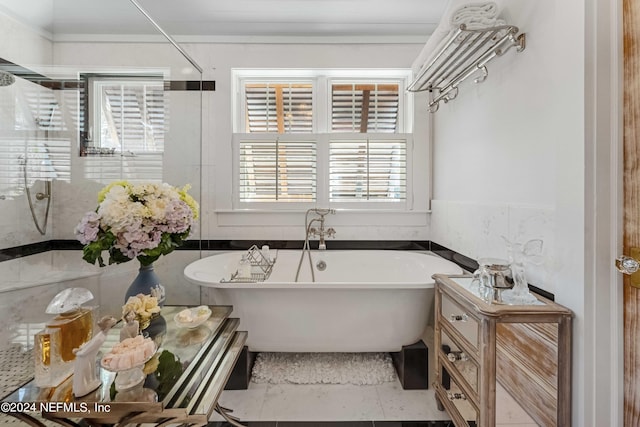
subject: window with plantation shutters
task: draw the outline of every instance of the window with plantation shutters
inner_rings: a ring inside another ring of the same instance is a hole
[[[332,140],[329,145],[329,182],[330,201],[334,202],[347,201],[383,201],[396,202],[406,200],[407,186],[407,176],[406,139],[367,139],[358,140]]]
[[[274,139],[265,139],[243,140],[239,142],[239,202],[314,202],[316,198],[316,141],[291,138],[276,138]]]
[[[84,162],[85,170],[85,178],[101,182],[108,182],[114,179],[125,179],[133,182],[152,181],[161,181],[163,174],[164,133],[168,131],[168,94],[164,89],[163,79],[124,79],[91,77],[93,110],[91,132],[93,137],[85,152],[89,155]]]
[[[313,129],[313,95],[311,83],[246,83],[244,87],[245,97],[246,133],[311,133]]]
[[[165,98],[164,85],[162,81],[107,81],[95,81],[94,94],[100,114],[99,119],[98,145],[102,148],[115,148],[116,152],[130,152],[134,153],[147,152],[162,152],[164,148],[164,139],[166,119],[165,114]]]
[[[343,209],[374,209],[404,211],[412,209],[414,201],[412,188],[416,173],[407,154],[414,147],[411,133],[411,95],[403,91],[411,74],[410,70],[346,70],[330,69],[266,70],[243,69],[234,71],[233,146],[232,208],[237,209],[275,209],[291,210],[330,205]]]
[[[399,85],[395,83],[332,83],[331,88],[331,132],[371,133],[398,133],[399,99]]]

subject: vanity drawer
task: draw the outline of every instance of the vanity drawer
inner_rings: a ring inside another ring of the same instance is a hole
[[[450,297],[445,294],[441,294],[441,310],[442,318],[450,325],[454,328],[472,345],[474,349],[478,348],[478,321],[468,313],[460,306],[453,301]]]
[[[456,420],[455,427],[464,426],[480,426],[480,415],[479,411],[476,407],[467,397],[464,392],[452,378],[448,389],[442,389],[441,397],[444,401],[443,404],[450,409],[455,408],[456,414],[451,413],[452,419]],[[460,425],[463,420],[464,424]]]
[[[473,358],[461,349],[452,338],[447,335],[446,331],[441,330],[441,340],[442,352],[441,357],[446,358],[457,372],[464,380],[468,386],[475,394],[477,401],[479,378],[479,370]]]

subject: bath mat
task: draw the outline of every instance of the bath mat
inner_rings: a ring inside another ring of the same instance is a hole
[[[397,377],[389,353],[270,353],[266,352],[257,354],[252,373],[252,381],[256,383],[263,383],[280,384],[284,383],[301,384],[342,384],[371,385],[394,381]]]

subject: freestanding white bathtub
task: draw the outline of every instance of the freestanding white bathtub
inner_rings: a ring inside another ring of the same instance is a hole
[[[214,304],[233,304],[233,316],[240,318],[240,329],[248,331],[247,345],[250,351],[281,352],[389,352],[401,350],[402,346],[412,344],[419,340],[433,314],[434,283],[431,277],[434,273],[459,274],[463,271],[455,264],[437,256],[418,252],[374,250],[343,250],[311,251],[316,281],[312,283],[308,259],[305,253],[299,281],[295,282],[296,271],[301,254],[301,250],[271,250],[272,255],[276,252],[277,258],[270,276],[266,281],[255,283],[221,283],[221,279],[228,280],[245,252],[237,251],[210,256],[196,261],[187,266],[184,271],[186,278],[194,284],[215,288],[212,295]],[[321,260],[326,263],[326,269],[320,272],[315,265]]]

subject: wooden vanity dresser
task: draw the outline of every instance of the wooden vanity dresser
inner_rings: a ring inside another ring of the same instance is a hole
[[[494,427],[502,402],[496,399],[496,389],[502,387],[534,422],[541,426],[571,426],[571,347],[572,313],[569,309],[537,295],[539,302],[534,305],[510,305],[485,302],[471,286],[471,276],[460,276],[435,275],[435,360],[436,372],[434,385],[439,407],[446,410],[457,427],[471,426]]]

